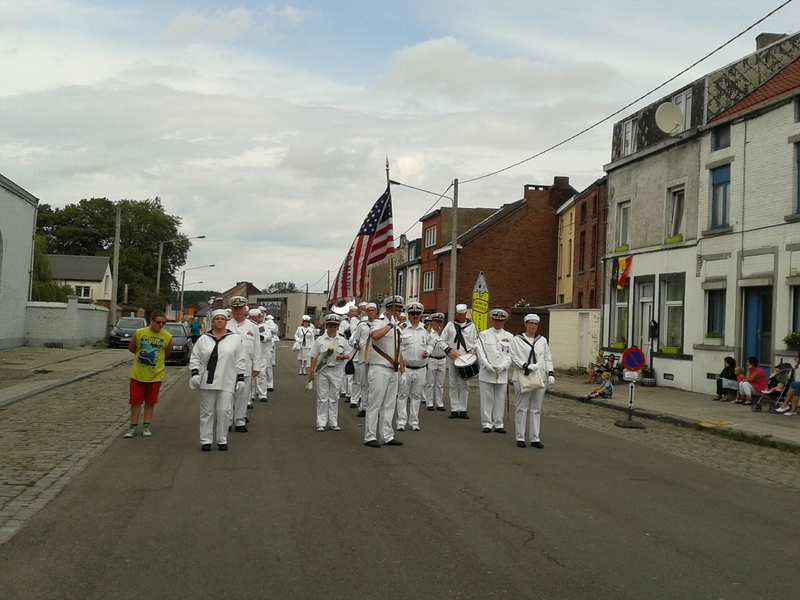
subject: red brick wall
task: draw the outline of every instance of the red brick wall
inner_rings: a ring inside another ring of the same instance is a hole
[[[600,308],[602,304],[602,263],[607,215],[607,178],[602,178],[580,193],[575,202],[575,240],[573,272],[573,308]],[[580,248],[578,242],[581,232],[585,233],[586,244],[583,271],[579,270],[580,260]],[[592,246],[594,246],[594,260],[592,260]],[[592,302],[592,292],[594,292],[594,301]],[[583,220],[584,208],[586,216]]]

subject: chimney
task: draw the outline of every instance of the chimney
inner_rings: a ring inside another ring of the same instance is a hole
[[[760,33],[756,38],[756,51],[759,51],[768,46],[788,36],[787,34],[781,33]]]

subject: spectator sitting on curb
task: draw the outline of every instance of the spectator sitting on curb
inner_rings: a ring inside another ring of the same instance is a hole
[[[586,395],[582,397],[582,401],[585,402],[591,399],[599,397],[610,399],[613,395],[613,386],[611,382],[611,373],[607,371],[602,373],[602,383],[598,386],[594,388]]]
[[[748,366],[745,380],[739,384],[739,388],[741,399],[736,402],[745,405],[752,405],[752,396],[755,394],[761,395],[768,386],[768,377],[766,373],[762,368],[758,366],[758,360],[754,355],[747,359]]]

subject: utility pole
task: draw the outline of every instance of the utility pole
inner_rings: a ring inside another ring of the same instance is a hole
[[[109,329],[114,326],[116,322],[117,302],[117,297],[119,281],[119,252],[121,225],[121,204],[117,201],[116,208],[116,217],[115,234],[113,256],[113,269],[111,297],[109,309],[109,314],[108,321]]]
[[[457,273],[457,240],[458,236],[457,223],[458,199],[458,179],[454,179],[454,191],[452,204],[451,227],[451,244],[449,285],[448,320],[454,320],[455,316]]]

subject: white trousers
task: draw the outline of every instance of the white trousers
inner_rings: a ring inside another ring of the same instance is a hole
[[[467,412],[468,408],[469,390],[469,380],[459,377],[453,361],[448,361],[449,378],[448,382],[449,388],[450,408],[451,412]]]
[[[265,361],[265,368],[262,372],[265,374],[266,386],[268,388],[274,388],[274,369],[273,371],[275,349],[274,350],[274,346],[268,350],[268,354]]]
[[[200,444],[212,444],[216,435],[217,444],[227,444],[227,438],[228,428],[231,421],[234,394],[228,391],[214,390],[204,390],[200,389]],[[213,424],[216,415],[216,428]]]
[[[507,387],[507,383],[494,383],[479,381],[481,417],[481,424],[483,428],[498,429],[504,427],[503,421],[504,411],[504,402],[506,398]]]
[[[369,367],[368,363],[356,363],[356,367],[359,377],[360,382],[358,400],[358,411],[365,410],[368,404],[369,392],[369,384],[368,377]]]
[[[365,427],[365,442],[377,439],[382,444],[394,439],[394,432],[392,424],[397,397],[398,385],[398,374],[391,367],[371,365],[368,371],[369,396],[366,411],[364,429]]]
[[[397,427],[403,427],[407,424],[413,427],[419,427],[419,414],[420,408],[423,398],[427,373],[427,368],[413,369],[406,367],[405,376],[405,385],[401,386],[398,394],[397,409]]]
[[[251,397],[252,381],[252,376],[246,375],[244,379],[245,386],[242,391],[234,394],[233,419],[233,424],[236,426],[244,426],[246,422],[245,419],[247,415],[247,407]]]
[[[314,380],[317,396],[317,410],[316,421],[317,427],[334,427],[338,426],[339,389],[341,384],[342,378],[340,369],[332,368],[324,368],[315,374]]]
[[[352,376],[352,384],[350,400],[351,404],[354,403],[360,406],[360,400],[362,388],[362,376],[363,372],[361,368],[362,364],[355,361],[353,363],[355,370]]]
[[[255,379],[255,385],[252,387],[256,388],[252,390],[253,397],[259,399],[268,397],[268,387],[266,371],[262,370],[258,374]]]
[[[541,410],[545,392],[545,388],[538,389],[527,393],[521,393],[515,385],[515,432],[516,440],[525,442],[525,436],[526,424],[529,429],[529,438],[531,442],[536,442],[540,441],[540,432]]]
[[[426,383],[426,387],[424,395],[425,402],[428,407],[444,407],[443,395],[446,361],[444,358],[438,359],[430,357],[428,365]]]

